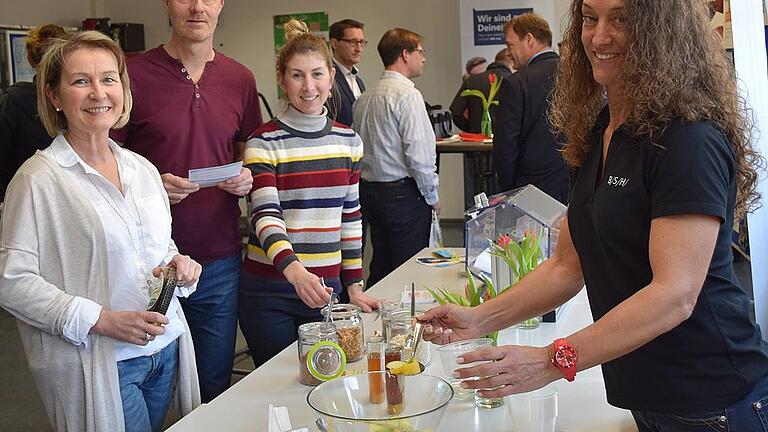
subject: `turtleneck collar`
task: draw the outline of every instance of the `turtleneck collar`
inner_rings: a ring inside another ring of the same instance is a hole
[[[327,116],[327,108],[324,106],[321,114],[317,115],[312,115],[301,112],[289,104],[287,110],[278,116],[278,120],[285,125],[292,129],[303,132],[310,132],[308,133],[324,131],[329,125],[329,120]]]

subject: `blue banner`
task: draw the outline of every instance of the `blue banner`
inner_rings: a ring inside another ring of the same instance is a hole
[[[533,12],[533,8],[521,8],[517,9],[473,10],[474,46],[487,45],[505,45],[504,25],[515,16],[529,12]]]

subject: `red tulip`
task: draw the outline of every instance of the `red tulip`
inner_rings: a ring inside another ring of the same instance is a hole
[[[496,81],[496,77],[495,74],[491,73],[489,73],[488,78],[489,82],[492,84]]]
[[[507,248],[512,240],[510,236],[506,234],[502,234],[497,240],[497,245],[502,248],[505,249]]]

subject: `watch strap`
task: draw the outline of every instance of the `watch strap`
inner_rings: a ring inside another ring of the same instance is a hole
[[[553,348],[552,362],[561,372],[567,381],[572,382],[575,378],[577,367],[578,353],[568,342],[565,338],[559,338],[554,341]]]

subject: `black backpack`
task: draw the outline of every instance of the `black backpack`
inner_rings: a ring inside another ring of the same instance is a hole
[[[436,139],[442,139],[447,138],[453,135],[453,125],[451,112],[447,109],[443,109],[441,105],[435,105],[433,106],[425,102],[427,112],[431,123],[432,123]]]

